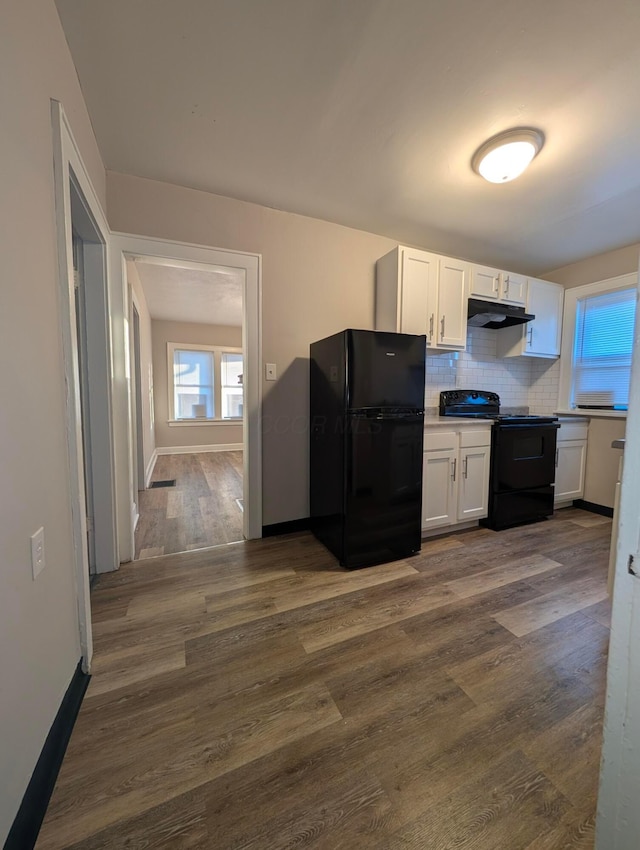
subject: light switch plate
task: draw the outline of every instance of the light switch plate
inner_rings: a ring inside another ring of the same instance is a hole
[[[44,530],[42,526],[30,537],[31,545],[31,556],[32,572],[34,581],[45,566]]]
[[[277,373],[276,364],[270,363],[265,363],[265,381],[275,381],[277,377]]]

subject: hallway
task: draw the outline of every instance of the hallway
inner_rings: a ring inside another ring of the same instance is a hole
[[[241,507],[243,495],[243,453],[239,451],[164,455],[158,456],[150,483],[175,479],[175,486],[152,488],[139,492],[139,518],[135,535],[135,560],[143,559],[240,541],[243,537],[243,513]]]

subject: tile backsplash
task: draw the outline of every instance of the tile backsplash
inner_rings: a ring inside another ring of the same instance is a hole
[[[438,407],[440,391],[455,389],[480,389],[498,392],[503,408],[528,407],[532,413],[551,413],[557,406],[559,378],[559,361],[525,357],[503,358],[496,356],[496,338],[501,331],[483,328],[468,328],[467,350],[463,352],[428,353],[426,359],[425,408]]]

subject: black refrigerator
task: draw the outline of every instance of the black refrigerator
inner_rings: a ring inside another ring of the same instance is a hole
[[[310,512],[312,533],[338,558],[341,565],[351,568],[368,566],[405,557],[419,551],[421,543],[421,514],[426,336],[349,329],[310,345]]]

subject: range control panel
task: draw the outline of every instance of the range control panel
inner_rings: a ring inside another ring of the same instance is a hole
[[[500,399],[497,393],[481,390],[452,390],[450,391],[441,391],[440,396],[439,409],[440,415],[483,414],[495,414],[499,413]]]

